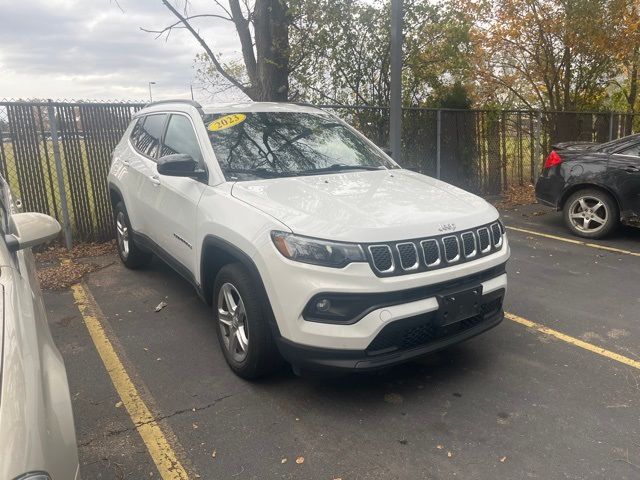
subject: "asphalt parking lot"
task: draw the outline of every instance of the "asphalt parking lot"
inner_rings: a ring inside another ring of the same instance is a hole
[[[44,292],[53,335],[65,359],[74,405],[82,473],[84,479],[128,479],[159,478],[163,467],[165,478],[241,479],[493,479],[497,478],[640,479],[640,230],[623,229],[607,241],[574,243],[557,214],[536,204],[503,213],[513,253],[508,266],[509,286],[505,307],[510,316],[495,329],[458,346],[380,374],[336,378],[298,377],[288,370],[271,379],[250,383],[233,376],[219,350],[211,312],[182,278],[157,260],[147,271],[129,272],[114,258],[99,259],[106,267],[86,277],[81,289]],[[158,313],[154,308],[163,300],[168,305]],[[170,462],[157,469],[158,458]],[[132,402],[147,409],[129,408]]]

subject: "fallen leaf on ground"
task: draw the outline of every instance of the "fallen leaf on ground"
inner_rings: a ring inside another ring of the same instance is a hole
[[[118,401],[115,405],[116,408],[118,408],[122,407],[123,403],[122,401]]]
[[[452,452],[448,451],[447,454],[447,455],[450,459],[452,456]]]
[[[505,462],[507,457],[505,456],[504,456],[500,458],[500,462],[504,463]]]
[[[67,258],[82,258],[93,257],[117,253],[115,240],[102,243],[83,243],[73,246],[69,252],[63,245],[54,245],[36,253],[36,260],[39,262],[45,262]]]
[[[78,282],[85,274],[93,272],[100,268],[99,266],[94,264],[80,263],[71,260],[64,262],[57,266],[42,268],[38,269],[37,274],[38,279],[42,288],[46,290],[55,290],[64,289]]]
[[[155,307],[155,311],[158,312],[160,311],[168,305],[166,302],[162,301]]]
[[[286,458],[282,458],[281,463],[282,464],[286,463],[287,461],[287,459]]]
[[[213,457],[211,458],[216,458],[217,452],[215,449],[212,452],[211,456]]]
[[[296,463],[299,464],[305,463],[304,462],[304,457],[300,456],[296,458]]]

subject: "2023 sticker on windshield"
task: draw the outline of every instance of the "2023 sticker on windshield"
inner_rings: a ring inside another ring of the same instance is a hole
[[[238,113],[223,116],[215,120],[208,125],[208,130],[214,132],[223,130],[237,125],[245,121],[246,115]]]

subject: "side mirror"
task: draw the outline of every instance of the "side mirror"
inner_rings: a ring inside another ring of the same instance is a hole
[[[26,213],[16,213],[10,216],[14,233],[5,235],[5,239],[8,249],[13,252],[42,244],[47,242],[57,237],[61,229],[60,225],[57,220],[47,215],[33,212]]]
[[[189,155],[187,154],[172,154],[160,158],[157,162],[157,170],[159,174],[168,176],[185,177],[192,177],[200,179],[205,176],[205,171],[198,168],[198,162]]]

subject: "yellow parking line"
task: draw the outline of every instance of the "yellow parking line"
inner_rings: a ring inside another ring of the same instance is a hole
[[[623,254],[640,257],[640,252],[636,252],[628,250],[616,248],[569,238],[548,234],[526,229],[510,226],[506,226],[507,229],[519,232],[556,240],[568,243],[576,244],[598,249],[615,253]]]
[[[156,421],[140,395],[115,351],[111,342],[108,338],[99,319],[101,315],[99,308],[88,290],[79,283],[71,287],[75,301],[78,307],[95,346],[110,377],[112,382],[149,452],[163,480],[187,480],[188,476],[186,471],[178,460],[174,452]]]
[[[640,370],[640,362],[581,340],[570,336],[555,330],[529,320],[511,313],[505,311],[505,318],[553,337],[560,340],[610,359]]]

